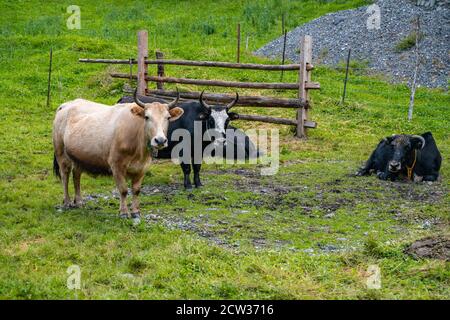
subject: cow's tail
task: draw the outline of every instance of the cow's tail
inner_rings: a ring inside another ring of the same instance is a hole
[[[56,158],[56,154],[54,154],[53,163],[53,172],[55,176],[59,179],[61,179],[60,170],[59,164]]]

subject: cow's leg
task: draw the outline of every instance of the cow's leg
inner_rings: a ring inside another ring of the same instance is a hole
[[[200,180],[200,176],[201,164],[193,164],[194,178],[194,183],[196,188],[203,186],[203,185]]]
[[[382,180],[388,180],[389,177],[390,179],[390,174],[388,172],[384,171],[377,171],[377,177]]]
[[[81,178],[82,170],[76,166],[74,166],[73,171],[73,180],[75,192],[74,205],[76,207],[81,207],[82,203],[81,191],[80,182]]]
[[[120,195],[120,205],[119,214],[121,218],[126,218],[129,216],[129,212],[127,207],[126,196],[127,198],[128,189],[126,180],[126,176],[125,174],[126,170],[122,169],[115,167],[117,168],[112,168],[112,171],[114,179]]]
[[[62,155],[58,157],[57,158],[61,179],[63,185],[64,195],[63,205],[66,209],[67,208],[71,207],[71,202],[69,192],[69,179],[70,173],[72,169],[72,162],[63,155]]]
[[[140,193],[142,183],[144,176],[144,174],[140,174],[132,177],[132,193],[133,197],[132,200],[131,215],[133,219],[139,219],[140,217],[139,199],[138,197]]]
[[[422,181],[435,181],[437,180],[439,175],[437,174],[433,174],[431,175],[424,175]]]
[[[370,175],[372,169],[374,169],[374,161],[377,151],[377,149],[375,149],[371,154],[369,158],[363,166],[357,171],[355,175],[360,176]],[[380,179],[380,176],[378,176],[379,172],[378,170],[377,175]]]
[[[192,189],[192,185],[190,180],[191,166],[190,164],[181,163],[181,167],[183,171],[184,175],[184,185],[185,189]]]

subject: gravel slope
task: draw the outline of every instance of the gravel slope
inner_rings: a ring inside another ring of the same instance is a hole
[[[380,7],[381,17],[380,29],[367,30],[366,24],[372,11],[367,12],[368,6],[328,14],[296,28],[288,33],[287,39],[286,54],[287,60],[298,61],[299,57],[299,42],[302,35],[308,34],[313,36],[313,55],[314,63],[333,65],[345,61],[349,48],[352,48],[352,59],[366,60],[371,68],[386,74],[395,82],[407,81],[412,78],[415,64],[414,48],[397,53],[395,49],[397,44],[414,30],[413,20],[419,15],[424,36],[420,42],[421,61],[418,83],[423,86],[448,88],[449,64],[450,11],[447,6],[440,6],[433,9],[417,6],[406,0],[380,0],[375,3]],[[272,58],[280,58],[282,53],[283,36],[255,51],[256,55]]]

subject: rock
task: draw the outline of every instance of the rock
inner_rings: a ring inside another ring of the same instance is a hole
[[[429,87],[448,87],[447,77],[450,71],[450,58],[448,54],[450,38],[450,11],[447,4],[439,6],[439,10],[417,5],[412,1],[406,0],[379,0],[375,2],[380,8],[380,30],[374,29],[368,30],[366,26],[369,16],[367,12],[368,6],[331,13],[300,26],[288,33],[286,47],[286,59],[293,61],[299,61],[299,45],[302,35],[313,35],[313,64],[321,64],[336,66],[346,60],[348,49],[352,49],[351,60],[369,61],[369,67],[381,73],[390,75],[393,82],[405,82],[411,79],[415,68],[415,54],[413,48],[396,53],[396,47],[398,43],[406,38],[415,28],[411,22],[412,17],[420,16],[421,22],[421,32],[425,35],[420,42],[420,53],[423,61],[418,74],[418,84]],[[284,37],[280,37],[256,51],[256,55],[279,59],[281,57]],[[434,66],[435,61],[441,61],[439,69]]]
[[[322,251],[329,252],[334,252],[339,250],[339,248],[333,245],[329,244],[318,244],[318,246]]]

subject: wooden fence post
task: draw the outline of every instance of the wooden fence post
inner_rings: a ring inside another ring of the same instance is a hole
[[[48,76],[48,80],[47,97],[47,104],[46,102],[47,108],[49,108],[50,104],[50,100],[51,92],[50,94],[51,88],[51,81],[52,63],[52,46],[50,49],[49,65]]]
[[[148,68],[145,61],[148,57],[148,32],[145,30],[139,30],[138,33],[138,57],[137,62],[138,66],[137,81],[137,93],[140,95],[145,95],[147,91],[147,83],[146,79],[148,72]]]
[[[237,28],[237,63],[240,63],[240,44],[241,38],[240,23],[238,23]]]
[[[308,90],[305,85],[311,80],[312,60],[312,39],[310,35],[306,35],[302,37],[300,45],[300,56],[299,81],[299,86],[298,97],[301,101],[305,102],[309,100]],[[296,137],[302,138],[306,138],[306,130],[305,123],[308,119],[308,107],[298,108],[297,115],[297,124]]]
[[[347,59],[346,68],[346,72],[344,82],[343,96],[342,97],[341,104],[344,104],[345,100],[347,84],[348,79],[349,67],[351,52],[351,48],[349,48]]]
[[[157,67],[157,73],[158,77],[165,77],[164,64],[158,64]],[[163,60],[164,58],[164,53],[158,50],[156,52],[156,59],[159,60]],[[157,89],[160,90],[164,90],[164,83],[160,82],[157,82]]]

